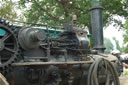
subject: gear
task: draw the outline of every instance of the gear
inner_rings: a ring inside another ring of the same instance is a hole
[[[7,73],[9,69],[9,68],[11,65],[11,63],[16,62],[14,61],[18,58],[19,54],[19,47],[17,37],[15,31],[16,33],[16,28],[15,30],[14,26],[9,25],[9,23],[8,23],[4,20],[0,20],[0,30],[4,33],[0,34],[0,72],[5,73]]]

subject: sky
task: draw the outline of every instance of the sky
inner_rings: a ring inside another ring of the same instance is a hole
[[[123,46],[123,31],[118,29],[120,29],[119,25],[118,27],[114,27],[113,24],[115,23],[110,24],[107,28],[104,29],[104,37],[109,38],[115,46],[114,40],[113,42],[112,39],[114,37],[118,40],[121,47]],[[122,17],[117,16],[119,17],[114,16],[116,17],[113,18],[117,18],[122,21],[122,24],[124,24],[126,20]]]
[[[104,37],[109,38],[111,41],[114,36],[119,42],[120,46],[124,45],[123,44],[123,31],[118,29],[119,28],[115,28],[113,25],[109,25],[105,30],[104,28]]]

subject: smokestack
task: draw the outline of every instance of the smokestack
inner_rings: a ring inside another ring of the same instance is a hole
[[[97,52],[103,53],[105,48],[104,49],[103,36],[103,28],[102,23],[103,25],[102,16],[102,12],[103,8],[98,4],[100,4],[99,1],[95,0],[92,0],[92,7],[90,11],[91,11],[91,20],[92,30],[92,34],[94,45],[94,47],[93,48],[97,50],[99,51]]]

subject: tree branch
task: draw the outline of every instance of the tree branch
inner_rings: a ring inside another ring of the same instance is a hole
[[[46,12],[46,14],[54,20],[59,21],[59,18],[55,16],[54,17],[51,13],[47,12],[49,11],[43,8],[42,7],[36,0],[33,0],[34,2],[40,9],[41,10],[45,12]]]
[[[61,5],[62,5],[63,9],[64,9],[64,13],[65,17],[68,17],[69,16],[69,12],[68,11],[70,8],[71,7],[70,0],[56,0],[57,3]]]

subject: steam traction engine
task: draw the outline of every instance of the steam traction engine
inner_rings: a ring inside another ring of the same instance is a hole
[[[106,55],[102,53],[104,48],[103,45],[102,24],[102,20],[101,13],[102,9],[103,8],[99,7],[91,9],[92,13],[91,12],[92,20],[92,31],[94,39],[94,49],[96,50],[90,50],[89,45],[89,41],[87,36],[87,32],[82,30],[78,29],[73,23],[64,25],[64,31],[60,34],[58,38],[51,38],[48,30],[45,32],[41,30],[29,27],[22,27],[12,26],[8,24],[5,20],[0,20],[0,30],[4,32],[0,35],[0,71],[4,76],[6,78],[10,85],[110,85],[114,82],[114,85],[119,85],[118,72],[117,74],[118,68],[118,59],[114,56],[110,55]],[[0,81],[0,85],[4,85]]]

